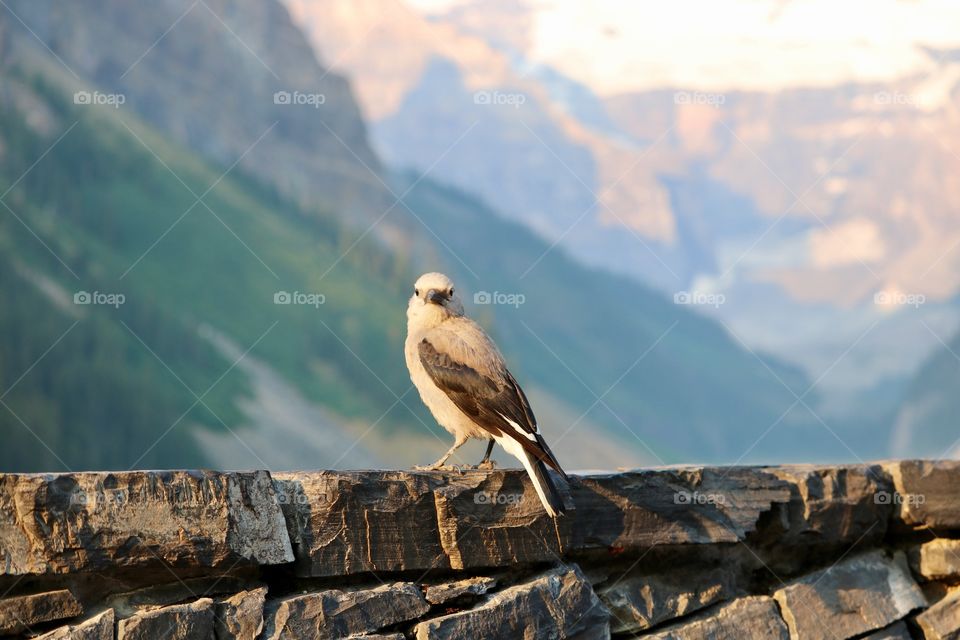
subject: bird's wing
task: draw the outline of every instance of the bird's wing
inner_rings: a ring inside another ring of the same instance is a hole
[[[508,437],[516,441],[537,460],[541,460],[566,477],[555,457],[540,434],[533,411],[519,385],[504,365],[501,356],[487,336],[478,328],[466,327],[460,332],[439,329],[430,332],[419,342],[418,349],[420,360],[431,379],[453,402],[456,406],[493,437]]]

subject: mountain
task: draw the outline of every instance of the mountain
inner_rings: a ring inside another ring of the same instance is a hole
[[[873,409],[860,401],[894,384],[903,385],[937,343],[917,320],[943,331],[960,323],[960,308],[955,304],[960,238],[951,212],[957,199],[957,97],[960,92],[960,64],[951,51],[925,50],[929,62],[914,74],[891,81],[759,91],[711,91],[681,86],[610,95],[539,62],[538,38],[544,37],[540,5],[522,2],[465,2],[429,13],[389,0],[285,0],[294,18],[333,67],[352,77],[362,109],[369,119],[372,144],[391,166],[408,167],[480,196],[506,217],[524,224],[549,243],[557,243],[582,263],[625,275],[672,295],[689,291],[724,296],[725,304],[701,307],[728,325],[749,347],[799,365],[812,380],[822,378],[823,411],[848,420]],[[921,295],[925,304],[909,305]]]
[[[162,3],[134,13],[120,5],[89,13],[61,3],[11,3],[23,23],[4,13],[0,88],[3,203],[4,287],[6,334],[0,362],[8,410],[1,413],[5,431],[19,434],[0,462],[9,469],[195,465],[266,467],[408,465],[440,453],[447,440],[413,396],[401,358],[405,300],[417,272],[438,267],[456,275],[470,311],[492,330],[533,399],[556,452],[568,467],[602,467],[683,460],[784,460],[823,455],[824,429],[793,401],[810,381],[794,368],[746,349],[718,323],[634,280],[583,265],[555,245],[471,195],[426,176],[392,169],[371,150],[347,83],[322,67],[279,5],[240,0],[219,4]],[[275,91],[307,91],[330,82],[322,108],[272,102]],[[97,301],[124,299],[122,305],[83,304],[85,291]],[[113,32],[129,57],[114,54]]]

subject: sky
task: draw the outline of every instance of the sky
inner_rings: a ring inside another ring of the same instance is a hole
[[[599,0],[531,0],[527,3],[535,13],[530,59],[556,67],[604,95],[654,88],[675,87],[722,90],[739,89],[775,90],[787,87],[833,85],[847,81],[883,81],[926,70],[933,62],[918,47],[923,45],[941,48],[960,48],[960,3],[955,0],[677,0],[670,2]],[[438,12],[463,0],[407,0],[423,12]]]

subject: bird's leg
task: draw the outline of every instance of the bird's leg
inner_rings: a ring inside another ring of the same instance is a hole
[[[495,468],[496,462],[490,459],[491,454],[495,443],[495,439],[491,438],[488,441],[487,448],[483,458],[475,468],[480,469],[491,470]]]
[[[465,436],[457,434],[453,445],[444,455],[431,465],[425,466],[414,466],[413,469],[421,471],[446,470],[452,470],[456,467],[445,465],[446,462],[452,454],[469,439]]]

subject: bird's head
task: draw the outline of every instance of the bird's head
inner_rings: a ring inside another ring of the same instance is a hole
[[[460,316],[464,314],[463,304],[456,292],[453,282],[443,274],[435,272],[423,274],[416,282],[408,306],[408,320],[427,326],[437,324],[450,317]]]

